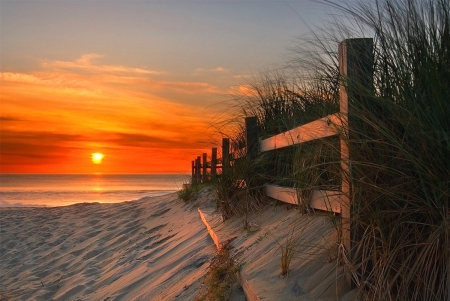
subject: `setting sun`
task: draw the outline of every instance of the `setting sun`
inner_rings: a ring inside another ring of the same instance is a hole
[[[99,153],[93,153],[92,156],[92,162],[95,164],[99,164],[101,163],[104,156],[103,154]]]

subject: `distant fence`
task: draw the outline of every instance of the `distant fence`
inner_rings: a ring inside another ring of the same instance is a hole
[[[193,183],[205,182],[208,178],[207,168],[211,170],[209,176],[214,179],[217,175],[217,170],[231,168],[230,161],[246,156],[253,158],[262,153],[340,134],[341,178],[342,182],[340,191],[322,190],[313,190],[309,197],[309,206],[314,209],[330,211],[339,214],[342,218],[342,239],[344,248],[351,258],[357,258],[353,246],[356,239],[356,231],[351,232],[352,207],[350,203],[351,181],[350,167],[351,157],[346,139],[341,137],[347,137],[352,124],[349,120],[349,108],[357,107],[357,101],[364,101],[362,95],[359,91],[372,89],[373,81],[373,42],[371,38],[364,38],[360,39],[347,39],[339,44],[339,67],[341,76],[340,93],[340,112],[333,114],[260,141],[258,137],[256,117],[245,117],[245,133],[246,147],[230,154],[230,143],[229,138],[222,138],[222,158],[217,159],[217,148],[212,148],[211,161],[207,161],[206,153],[192,161],[192,179]],[[299,196],[296,188],[278,186],[271,184],[265,184],[265,194],[277,200],[292,204],[298,204]],[[351,271],[346,270],[347,282],[351,282]],[[349,101],[354,105],[349,107]]]

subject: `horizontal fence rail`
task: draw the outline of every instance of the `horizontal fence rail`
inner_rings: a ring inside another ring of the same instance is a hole
[[[341,120],[338,113],[336,113],[295,128],[268,138],[261,141],[260,146],[260,152],[264,152],[310,141],[337,135],[341,124]]]
[[[342,193],[338,191],[320,190],[311,190],[309,194],[309,198],[308,202],[310,207],[315,209],[339,213],[341,212],[341,201]],[[270,197],[288,203],[296,205],[299,204],[300,197],[296,188],[284,187],[276,185],[270,184],[265,184],[265,194]]]

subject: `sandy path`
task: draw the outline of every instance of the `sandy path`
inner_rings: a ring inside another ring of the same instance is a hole
[[[64,207],[46,208],[1,208],[0,225],[0,300],[192,300],[197,292],[215,249],[194,207],[177,200],[176,194],[117,204],[81,204]]]

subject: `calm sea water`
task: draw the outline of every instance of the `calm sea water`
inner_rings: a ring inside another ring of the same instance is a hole
[[[62,206],[76,203],[89,202],[115,203],[120,202],[134,200],[147,196],[157,196],[167,194],[181,189],[183,183],[187,182],[189,176],[185,174],[137,174],[131,175],[91,174],[64,175],[50,174],[0,174],[0,206]]]

